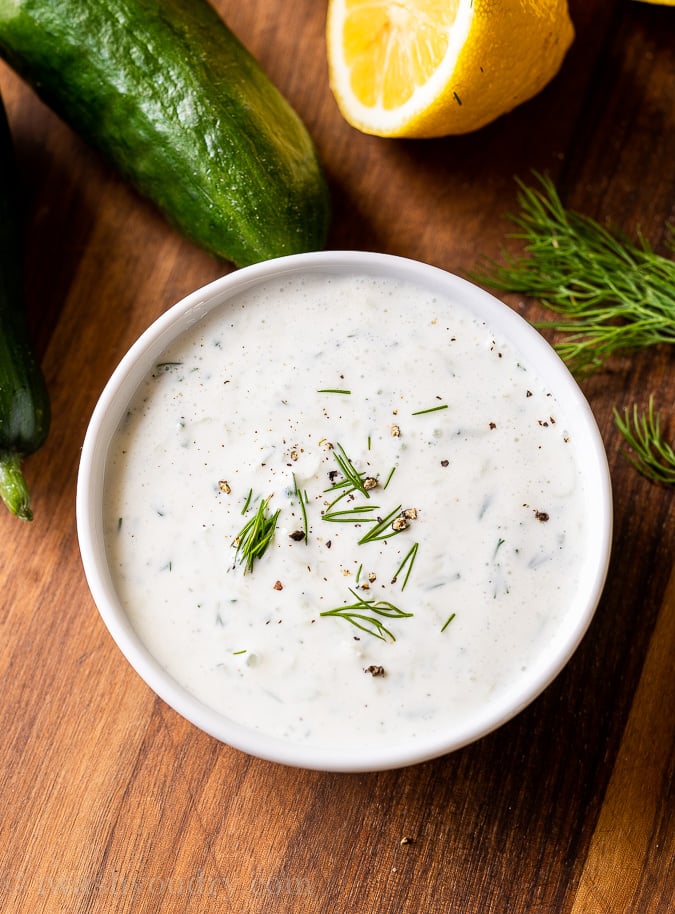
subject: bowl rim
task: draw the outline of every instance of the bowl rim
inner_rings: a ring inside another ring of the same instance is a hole
[[[77,534],[85,576],[96,607],[108,631],[134,670],[157,695],[195,726],[228,745],[257,757],[295,767],[340,772],[388,770],[427,761],[468,745],[508,722],[541,694],[569,661],[590,625],[601,596],[609,567],[613,521],[611,481],[606,453],[596,421],[584,394],[559,356],[537,330],[509,306],[470,281],[435,266],[396,255],[362,251],[321,251],[264,261],[227,274],[188,294],[151,323],[124,355],[102,391],[91,416],[82,447],[77,482],[76,505]],[[256,284],[294,273],[357,273],[398,278],[442,291],[449,299],[454,296],[527,355],[528,363],[547,381],[569,413],[574,407],[576,425],[584,431],[585,477],[594,501],[592,547],[595,555],[577,611],[565,624],[558,648],[533,664],[533,672],[516,687],[504,691],[499,702],[452,734],[427,737],[417,742],[366,747],[362,750],[313,747],[287,742],[234,722],[203,704],[175,681],[159,664],[139,639],[115,596],[104,549],[102,497],[106,453],[112,436],[131,397],[159,353],[180,333],[234,296]]]

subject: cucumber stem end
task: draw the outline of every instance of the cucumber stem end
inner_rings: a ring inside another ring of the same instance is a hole
[[[0,496],[10,512],[22,520],[30,521],[34,518],[30,505],[30,493],[21,469],[21,459],[19,455],[11,453],[0,454]]]

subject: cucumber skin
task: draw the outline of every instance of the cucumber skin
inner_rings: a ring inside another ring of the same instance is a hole
[[[21,459],[39,449],[45,442],[50,427],[50,402],[44,378],[32,350],[26,322],[22,288],[20,226],[16,196],[16,174],[12,142],[3,104],[0,99],[0,496],[12,513],[26,520],[32,519],[29,494],[20,467]]]
[[[299,118],[253,58],[205,0],[0,0],[0,54],[75,131],[100,150],[142,194],[152,199],[176,229],[213,254],[240,266],[269,258],[323,248],[329,224],[329,194],[313,142]]]

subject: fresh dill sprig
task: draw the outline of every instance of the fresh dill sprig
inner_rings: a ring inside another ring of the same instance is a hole
[[[305,545],[308,541],[308,521],[306,507],[306,493],[303,495],[298,486],[295,474],[293,474],[294,489],[294,493],[298,500],[300,505],[303,522],[303,530]]]
[[[444,624],[441,629],[441,633],[443,633],[449,625],[455,618],[456,617],[456,613],[454,612],[450,614],[450,615]]]
[[[402,505],[399,505],[383,518],[379,519],[373,527],[357,541],[359,545],[370,542],[387,539],[398,534],[407,528],[403,526],[399,529],[392,528],[392,523],[396,518],[401,516]]]
[[[575,374],[586,375],[599,368],[615,353],[644,348],[660,343],[675,343],[675,261],[655,253],[641,236],[636,244],[607,230],[591,218],[565,209],[551,180],[535,172],[541,187],[529,187],[518,180],[520,214],[508,217],[520,229],[509,236],[525,242],[525,256],[503,255],[503,265],[488,260],[485,275],[474,275],[476,281],[502,291],[520,293],[537,299],[565,319],[539,322],[537,326],[550,328],[567,336],[555,348]],[[669,226],[668,246],[675,252],[675,227]]]
[[[411,413],[412,416],[416,416],[443,410],[448,408],[448,404],[441,404],[435,406],[424,409],[421,409]]]
[[[346,487],[349,492],[354,491],[358,491],[369,499],[369,493],[365,485],[365,473],[359,472],[354,465],[346,453],[342,445],[338,443],[333,450],[333,454],[336,462],[344,478],[325,491],[333,491]]]
[[[406,568],[405,576],[401,588],[402,592],[405,589],[413,567],[419,546],[419,542],[415,542],[402,561],[393,578],[391,583],[396,583],[404,568]]]
[[[395,618],[407,618],[412,617],[412,613],[405,612],[388,601],[365,599],[350,587],[350,592],[354,598],[354,602],[331,610],[325,611],[320,614],[323,618],[332,616],[345,619],[357,628],[384,641],[388,639],[392,642],[396,640],[395,636],[384,624],[378,616],[390,619]]]
[[[647,410],[640,413],[637,404],[633,405],[632,415],[627,407],[622,416],[615,407],[614,412],[615,424],[631,450],[626,456],[635,469],[649,480],[665,485],[675,485],[675,451],[672,445],[667,442],[661,430],[660,414],[654,410],[654,398],[651,394]]]
[[[377,522],[377,518],[364,516],[378,509],[378,505],[359,505],[349,508],[337,511],[326,510],[322,516],[323,521],[342,523],[373,523]]]
[[[337,504],[344,498],[351,494],[353,491],[352,487],[346,488],[348,484],[343,481],[343,483],[329,489],[324,490],[324,493],[338,491],[343,488],[339,495],[325,508],[325,513],[331,513],[335,506]]]
[[[270,515],[267,511],[270,498],[265,499],[261,498],[255,513],[240,531],[233,543],[236,547],[235,560],[244,565],[244,573],[252,572],[254,562],[262,556],[273,538],[280,512],[280,509]]]

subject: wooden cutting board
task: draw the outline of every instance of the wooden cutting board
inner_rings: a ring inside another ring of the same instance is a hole
[[[183,240],[2,65],[0,83],[15,139],[24,207],[26,292],[32,331],[50,386],[54,417],[48,444],[26,463],[36,516],[32,526],[0,514],[0,737],[0,904],[4,912],[271,912],[281,914],[665,914],[675,908],[673,802],[675,590],[672,494],[640,477],[625,459],[611,410],[646,403],[652,391],[673,433],[674,383],[672,353],[662,348],[620,359],[583,385],[607,444],[615,495],[614,553],[607,587],[593,624],[573,660],[542,696],[508,725],[466,749],[429,763],[383,774],[339,775],[289,769],[248,757],[202,734],[156,698],[124,660],[99,619],[82,575],[73,507],[79,452],[92,407],[113,368],[141,330],[185,293],[231,270]],[[527,179],[533,168],[551,175],[567,205],[634,236],[638,228],[659,252],[666,253],[666,222],[675,220],[675,10],[615,0],[574,0],[570,6],[578,35],[560,74],[537,98],[474,135],[430,141],[389,141],[358,134],[342,120],[328,88],[323,31],[326,5],[315,0],[218,0],[215,6],[299,112],[315,138],[335,200],[329,246],[382,251],[417,258],[457,273],[471,272],[481,257],[497,257],[510,227],[502,215],[516,209],[515,175]],[[512,295],[507,302],[530,319],[543,316],[537,305]]]

